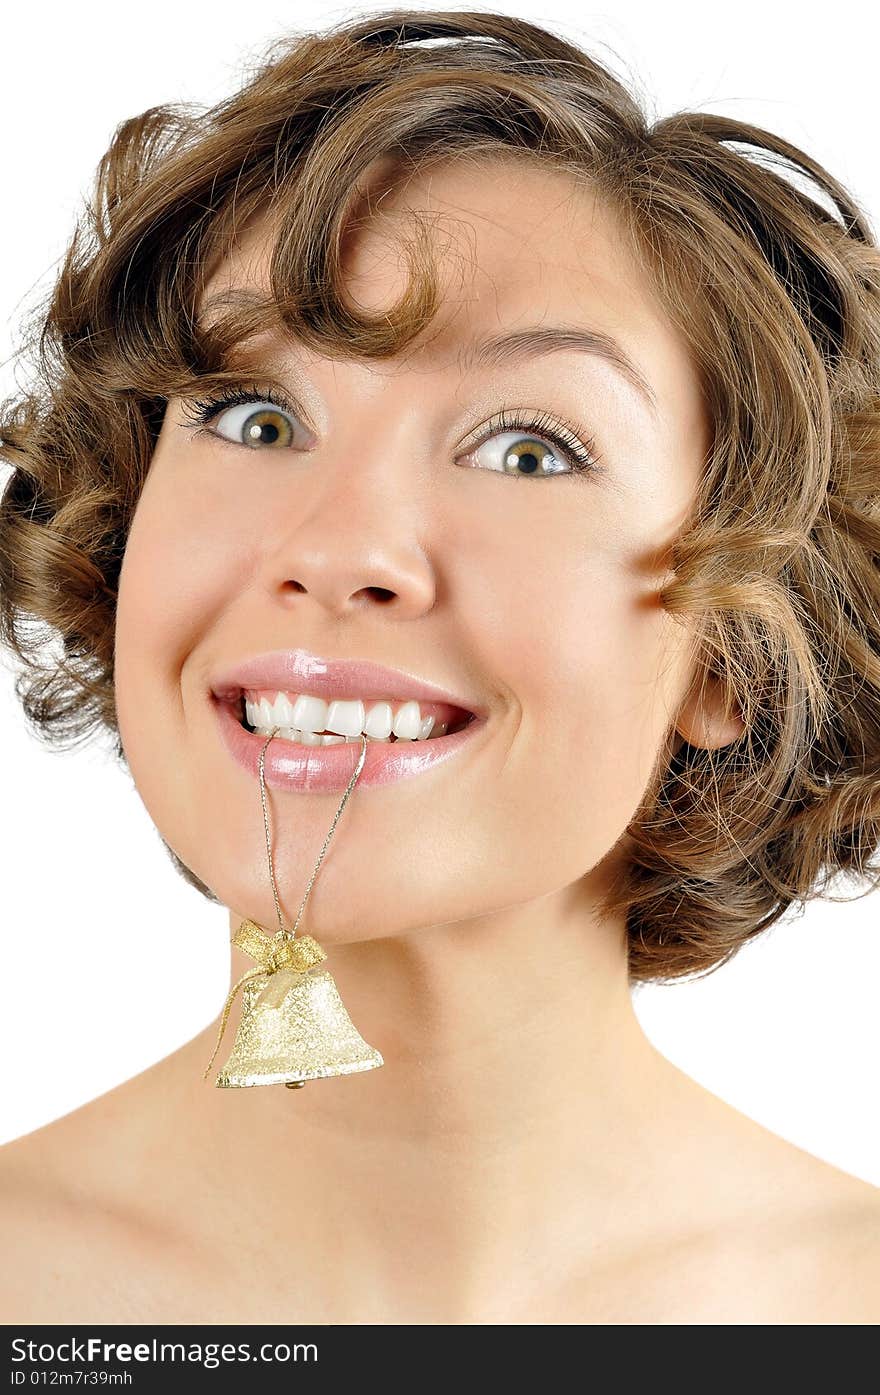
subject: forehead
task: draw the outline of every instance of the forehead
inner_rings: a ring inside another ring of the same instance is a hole
[[[514,156],[441,160],[406,178],[391,159],[376,160],[361,180],[352,220],[341,243],[341,266],[346,294],[358,309],[374,315],[392,307],[404,292],[410,275],[404,247],[417,222],[428,229],[441,287],[441,308],[414,348],[407,349],[407,361],[442,366],[461,353],[462,345],[506,329],[545,324],[579,326],[614,338],[651,386],[664,418],[697,432],[702,421],[702,398],[688,347],[666,315],[646,272],[629,252],[617,214],[592,186],[562,171],[541,167]],[[201,304],[218,292],[252,288],[266,293],[276,229],[266,214],[257,214],[241,227],[228,256],[213,271],[204,288]]]
[[[527,298],[529,313],[538,308],[534,299],[570,295],[604,305],[609,314],[654,310],[650,285],[624,253],[618,221],[596,193],[562,172],[538,168],[513,158],[438,162],[408,180],[394,180],[387,160],[376,161],[362,180],[356,227],[343,240],[342,267],[347,289],[355,301],[371,314],[386,308],[400,295],[408,274],[401,243],[416,220],[430,227],[447,303],[458,295],[476,312],[487,312],[490,306],[513,310]],[[266,290],[276,227],[267,214],[256,214],[239,229],[232,251],[206,283],[205,294],[245,284]]]

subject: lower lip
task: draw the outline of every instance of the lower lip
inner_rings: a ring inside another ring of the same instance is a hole
[[[361,742],[337,743],[321,747],[304,746],[276,735],[267,747],[264,762],[264,776],[267,785],[277,788],[305,791],[340,791],[346,788],[356,768],[362,749]],[[476,717],[465,728],[453,734],[420,741],[368,742],[358,787],[384,785],[422,773],[453,757],[471,743],[486,724],[486,718]],[[269,737],[248,731],[240,722],[236,707],[211,695],[216,710],[223,739],[231,755],[249,773],[258,779],[260,754]]]

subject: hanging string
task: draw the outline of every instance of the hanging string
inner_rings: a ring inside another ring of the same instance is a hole
[[[365,762],[367,740],[365,734],[361,733],[362,749],[356,766],[330,827],[301,904],[293,930],[287,934],[287,939],[293,939],[313,884],[333,832],[347,800]],[[284,936],[283,922],[273,867],[264,770],[266,749],[280,728],[275,727],[261,748],[259,763],[259,778],[268,863],[280,934]],[[229,992],[223,1009],[218,1033],[212,1054],[203,1078],[209,1074],[221,1042],[235,996],[245,983],[266,973],[267,969],[263,964],[242,975]],[[305,1082],[292,1082],[288,1088],[297,1088]]]
[[[358,762],[333,819],[309,882],[293,927],[289,934],[291,938],[295,937],[306,903],[332,835],[346,802],[363,767],[366,755],[367,741],[366,735],[361,732],[362,748]],[[264,771],[265,753],[268,745],[280,728],[275,727],[261,749],[259,763],[259,778],[269,872],[278,921],[279,933],[284,934],[282,915],[277,891],[272,858]]]
[[[259,775],[261,802],[263,815],[266,844],[269,871],[279,928],[279,933],[283,933],[283,922],[275,878],[271,850],[264,771],[265,753],[269,743],[277,733],[280,728],[275,727],[261,749],[259,761]]]

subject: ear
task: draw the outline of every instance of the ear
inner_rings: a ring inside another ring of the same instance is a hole
[[[675,723],[675,731],[682,738],[674,743],[676,751],[685,739],[689,744],[710,749],[720,748],[736,740],[746,729],[740,713],[736,711],[726,716],[724,712],[724,687],[721,679],[711,673],[698,675],[680,708]]]

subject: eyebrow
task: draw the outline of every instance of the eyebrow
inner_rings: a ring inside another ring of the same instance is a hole
[[[603,332],[576,327],[556,326],[541,326],[493,335],[476,342],[467,358],[467,366],[476,365],[498,366],[520,361],[529,357],[557,352],[585,352],[602,358],[618,371],[642,397],[654,415],[657,415],[657,400],[653,388],[642,372],[617,341]]]
[[[471,343],[459,359],[464,372],[476,367],[497,367],[520,362],[531,357],[563,352],[583,352],[604,359],[636,390],[655,417],[658,412],[657,398],[652,386],[641,370],[613,337],[601,331],[565,325],[528,327],[484,337]],[[213,310],[243,307],[268,303],[263,295],[244,288],[235,288],[213,295],[199,310],[198,322]]]

